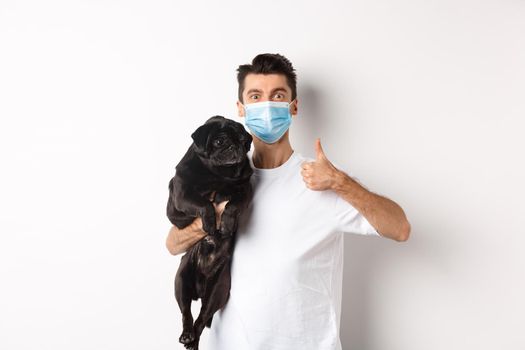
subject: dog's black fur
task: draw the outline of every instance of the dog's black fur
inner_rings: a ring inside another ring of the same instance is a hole
[[[224,306],[229,298],[230,286],[230,267],[235,235],[237,230],[239,217],[246,209],[253,195],[250,179],[253,172],[246,153],[250,150],[252,137],[241,124],[221,116],[214,116],[209,119],[191,135],[194,141],[176,168],[176,173],[169,183],[170,194],[167,205],[167,216],[172,223],[179,228],[183,228],[192,223],[198,215],[202,218],[203,230],[209,234],[191,247],[182,258],[175,279],[175,296],[182,313],[183,331],[179,340],[188,349],[198,349],[200,336],[205,325],[210,328],[213,314]],[[216,213],[212,201],[218,203],[229,200],[222,214],[220,228],[216,228]],[[202,305],[200,313],[194,324],[191,312],[191,301],[201,298]]]

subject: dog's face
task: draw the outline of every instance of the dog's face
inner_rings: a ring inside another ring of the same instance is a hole
[[[232,166],[241,163],[246,158],[246,154],[250,149],[252,141],[252,137],[245,129],[243,125],[239,123],[221,116],[214,116],[207,120],[205,124],[201,126],[191,135],[194,142],[194,150],[201,159],[213,166]]]

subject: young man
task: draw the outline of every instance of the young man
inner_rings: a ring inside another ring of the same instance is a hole
[[[228,304],[214,315],[207,349],[214,350],[287,349],[317,350],[321,349],[340,350],[339,330],[342,284],[343,232],[381,236],[401,242],[409,238],[410,225],[401,207],[392,201],[369,191],[348,175],[334,166],[327,158],[318,139],[315,144],[316,159],[306,158],[294,151],[289,142],[289,126],[298,109],[295,72],[289,60],[278,54],[262,54],[255,57],[250,65],[241,65],[238,69],[239,94],[238,111],[253,136],[253,147],[248,156],[254,172],[252,179],[254,194],[251,206],[239,223],[231,271],[232,284]],[[201,219],[197,218],[191,225],[181,230],[173,226],[165,244],[173,255],[184,252],[204,236]],[[219,216],[224,208],[225,202],[216,207]]]

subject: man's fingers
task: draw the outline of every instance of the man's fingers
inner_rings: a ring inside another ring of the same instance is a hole
[[[224,201],[218,204],[216,203],[213,203],[213,204],[215,208],[217,213],[221,215],[225,208],[225,207],[228,202],[229,201]]]
[[[228,201],[224,201],[220,203],[217,203],[219,204],[213,202],[216,212],[216,225],[217,229],[220,229],[221,219],[222,214]]]
[[[316,146],[316,150],[317,160],[322,160],[327,159],[327,158],[322,147],[321,143],[320,138],[317,138],[315,146]]]
[[[314,162],[308,162],[306,161],[301,164],[302,169],[306,170],[311,168],[311,167]]]

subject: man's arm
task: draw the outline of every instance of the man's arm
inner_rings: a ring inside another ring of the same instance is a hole
[[[316,139],[316,146],[317,159],[312,162],[303,162],[301,173],[307,187],[313,190],[332,190],[348,202],[362,214],[367,220],[382,236],[393,239],[400,242],[405,241],[409,238],[411,227],[401,207],[390,199],[380,196],[369,191],[345,173],[339,170],[329,161],[324,153],[319,139]]]
[[[191,224],[187,226],[182,229],[177,228],[176,226],[172,226],[167,237],[166,242],[166,247],[172,255],[177,255],[185,252],[201,239],[208,234],[202,230],[202,221],[200,217],[197,217]]]
[[[208,234],[202,229],[202,219],[198,216],[191,224],[181,229],[177,228],[176,226],[172,226],[166,240],[166,247],[172,255],[177,255],[185,252]],[[228,201],[224,201],[218,204],[213,203],[216,211],[217,227],[220,227],[221,217],[222,214]]]
[[[332,189],[361,213],[378,232],[383,236],[401,242],[406,241],[409,237],[411,227],[402,208],[398,204],[391,200],[369,191],[344,172],[337,170],[335,173]]]

